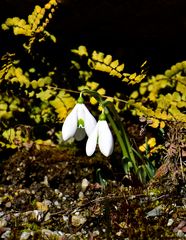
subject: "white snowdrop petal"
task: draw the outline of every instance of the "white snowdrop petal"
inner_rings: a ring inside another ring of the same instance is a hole
[[[108,125],[107,121],[103,120],[100,120],[98,123],[98,143],[101,153],[107,157],[112,154],[114,146],[114,142],[112,134]]]
[[[81,104],[84,106],[82,106],[84,110],[85,116],[84,121],[85,127],[84,125],[86,133],[89,137],[90,135],[93,131],[97,123],[97,122],[93,115],[92,115],[84,104]]]
[[[86,145],[86,152],[87,156],[91,156],[95,151],[97,143],[98,133],[98,125],[96,125],[93,131],[88,138]]]
[[[76,105],[67,117],[64,122],[62,128],[62,137],[64,141],[65,141],[74,136],[76,132],[77,128],[77,107],[78,109],[77,105]]]
[[[84,121],[85,117],[84,106],[84,104],[78,103],[76,104],[77,108],[77,117],[79,121],[80,119]]]

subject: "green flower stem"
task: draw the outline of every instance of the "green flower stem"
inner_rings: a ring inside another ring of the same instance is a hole
[[[126,158],[132,162],[134,169],[134,170],[136,174],[138,169],[134,155],[133,150],[129,141],[128,137],[124,128],[117,113],[113,107],[111,103],[109,103],[109,105],[107,104],[109,108],[109,109],[106,107],[103,109],[105,109],[105,113],[116,135],[116,136],[121,148],[123,156],[123,159],[127,159]],[[109,110],[113,113],[113,114],[116,119],[116,121],[119,126],[117,128],[117,126],[110,113],[109,112]]]
[[[116,135],[118,141],[120,145],[122,152],[124,158],[128,158],[129,160],[129,156],[126,148],[121,135],[120,132],[117,127],[107,108],[105,106],[105,114],[107,117]]]
[[[97,101],[101,104],[104,109],[104,113],[107,117],[112,127],[114,132],[115,132],[116,136],[121,148],[123,156],[123,160],[127,159],[127,160],[131,161],[134,169],[134,172],[137,173],[138,167],[136,163],[136,159],[135,159],[133,150],[131,145],[124,128],[118,115],[112,103],[108,101],[103,101],[102,97],[95,91],[94,91],[86,89],[82,91],[82,95],[83,93],[87,93],[95,97]],[[116,121],[116,124],[110,113],[111,112],[112,113]]]

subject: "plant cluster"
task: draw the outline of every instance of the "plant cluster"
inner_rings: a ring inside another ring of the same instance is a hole
[[[12,27],[14,35],[22,35],[27,36],[29,40],[28,43],[24,43],[23,45],[25,49],[30,53],[32,45],[36,40],[40,42],[45,40],[46,37],[48,37],[54,42],[56,42],[55,36],[49,33],[46,29],[46,28],[48,24],[52,18],[57,6],[57,1],[55,0],[50,0],[49,2],[45,4],[43,8],[38,5],[35,6],[34,10],[28,17],[27,21],[24,19],[20,19],[19,17],[7,18],[7,20],[2,25],[2,29],[4,30],[8,30]]]
[[[79,46],[79,49],[72,49],[71,66],[70,70],[77,72],[78,84],[77,88],[72,87],[73,83],[67,77],[69,70],[63,69],[63,81],[56,80],[58,69],[48,64],[44,73],[32,62],[33,65],[26,68],[23,65],[23,61],[14,53],[8,53],[2,57],[2,65],[0,71],[0,127],[2,134],[0,140],[0,148],[18,148],[21,146],[29,147],[38,141],[44,143],[51,144],[60,140],[60,130],[61,126],[68,114],[72,110],[76,102],[73,94],[83,92],[91,108],[95,110],[95,106],[106,115],[115,133],[121,149],[122,155],[123,167],[126,173],[134,172],[140,179],[143,182],[154,174],[155,165],[153,156],[162,148],[162,144],[157,145],[158,140],[156,135],[150,138],[146,138],[144,143],[139,147],[133,147],[128,137],[123,123],[120,119],[125,119],[126,113],[135,118],[140,123],[137,118],[144,119],[149,128],[155,128],[163,132],[169,122],[177,122],[186,123],[185,111],[186,107],[186,61],[180,62],[173,66],[163,74],[155,76],[147,76],[145,68],[146,62],[143,63],[138,71],[134,73],[125,72],[125,64],[116,59],[114,59],[112,55],[97,51],[89,53],[85,46]],[[46,30],[58,5],[56,0],[51,0],[42,7],[36,5],[33,12],[29,15],[27,21],[18,17],[9,18],[1,25],[4,30],[13,29],[14,35],[22,35],[27,37],[23,46],[29,56],[35,53],[31,53],[34,42],[39,43],[45,41],[49,38],[56,44],[56,38]],[[104,79],[109,77],[111,84],[120,86],[112,91],[104,80],[104,82],[100,79],[104,74]],[[79,121],[77,126],[81,125],[85,127],[81,118],[76,117]]]

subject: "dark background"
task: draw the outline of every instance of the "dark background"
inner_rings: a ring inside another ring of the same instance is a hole
[[[101,51],[112,54],[117,58],[122,59],[130,67],[140,64],[147,59],[150,74],[161,73],[172,65],[179,61],[186,60],[186,0],[94,0],[67,0],[61,2],[52,20],[49,25],[47,30],[54,34],[57,38],[57,45],[53,48],[48,47],[46,54],[54,57],[60,61],[61,56],[64,48],[66,49],[76,48],[80,45],[86,45],[88,49]],[[27,18],[28,14],[32,12],[36,4],[43,6],[48,1],[38,0],[0,0],[0,23],[3,23],[7,17],[17,16]],[[0,54],[11,48],[16,48],[16,41],[12,34],[6,32],[0,31]]]

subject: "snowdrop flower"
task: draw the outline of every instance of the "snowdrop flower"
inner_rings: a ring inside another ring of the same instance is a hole
[[[77,141],[81,141],[86,135],[87,134],[89,136],[95,127],[97,122],[96,121],[92,114],[89,111],[83,102],[84,102],[82,97],[79,97],[77,103],[71,112],[66,118],[62,127],[62,135],[64,142],[72,137],[74,137]]]
[[[114,146],[114,143],[112,134],[110,130],[107,122],[105,118],[105,114],[102,113],[99,118],[99,120],[96,126],[91,134],[88,139],[86,145],[86,154],[89,156],[91,156],[95,151],[97,144],[98,143],[99,148],[102,154],[106,156],[107,157],[112,154]]]

